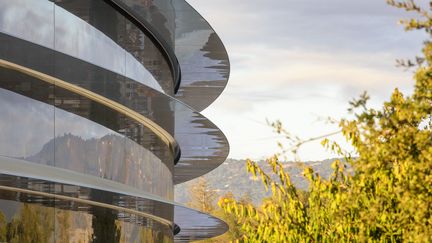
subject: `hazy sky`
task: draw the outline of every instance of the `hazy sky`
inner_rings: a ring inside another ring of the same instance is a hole
[[[231,60],[231,76],[224,93],[203,113],[222,129],[229,139],[231,148],[230,157],[259,159],[277,152],[276,141],[280,140],[266,124],[266,119],[273,120],[280,119],[288,130],[304,138],[320,135],[338,130],[337,126],[325,124],[320,118],[328,117],[339,118],[345,116],[349,101],[366,89],[372,97],[371,104],[375,106],[383,102],[396,86],[406,92],[412,92],[412,73],[395,67],[395,58],[410,58],[420,53],[421,44],[425,37],[421,32],[404,32],[403,27],[396,22],[403,16],[407,16],[404,12],[386,5],[384,0],[246,0],[188,0],[211,24],[224,42]],[[331,158],[317,142],[305,146],[299,153],[304,160]],[[334,136],[331,138],[340,141],[341,136]]]

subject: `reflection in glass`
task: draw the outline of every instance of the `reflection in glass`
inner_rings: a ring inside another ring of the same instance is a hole
[[[126,242],[172,242],[172,234],[169,228],[151,220],[133,216],[100,207],[89,207],[86,205],[80,205],[88,211],[77,211],[72,209],[62,208],[58,208],[54,205],[48,206],[47,202],[54,202],[50,199],[45,199],[45,203],[25,202],[18,202],[9,200],[3,196],[4,191],[1,191],[0,208],[0,241],[13,243],[30,242],[38,243],[57,242]]]
[[[182,150],[182,158],[175,170],[176,178],[174,183],[179,183],[204,174],[224,161],[228,152],[227,143],[225,137],[213,124],[197,113],[191,112],[182,112],[187,108],[173,100],[158,93],[132,80],[60,53],[55,53],[55,60],[49,57],[49,50],[25,44],[18,39],[9,38],[6,45],[0,45],[0,54],[8,59],[16,59],[18,63],[39,70],[43,68],[43,72],[49,74],[54,72],[53,76],[95,92],[124,105],[151,119],[175,136]],[[196,80],[191,82],[200,85],[181,89],[180,94],[185,94],[190,91],[196,101],[200,102],[217,93],[208,94],[207,86],[202,87],[198,86],[204,84],[198,80],[210,77],[214,80],[227,76],[228,68],[217,68],[214,62],[201,62],[200,55],[210,60],[221,60],[222,65],[228,66],[227,59],[223,59],[225,53],[216,51],[219,41],[216,34],[199,30],[205,24],[194,24],[200,26],[197,31],[183,27],[178,37],[187,40],[199,40],[191,43],[200,43],[204,46],[196,49],[194,45],[189,46],[193,52],[185,52],[184,62],[193,67],[198,64],[200,70],[188,72],[187,67],[183,75],[185,80]],[[101,23],[97,23],[98,15],[92,15],[88,12],[91,7],[87,4],[82,5],[81,10],[75,2],[81,1],[66,1],[58,4],[77,15],[104,30],[106,35],[114,39],[114,33],[120,33],[112,26],[106,26]],[[104,124],[111,123],[110,129],[120,131],[113,124],[119,125],[114,116],[106,114],[97,106],[91,106],[91,112],[83,113],[75,109],[74,113],[79,115]],[[146,41],[139,32],[128,30],[131,34],[121,40],[130,47],[132,52],[145,56]],[[151,134],[143,134],[142,129],[137,127],[125,129],[123,134],[140,144],[149,143],[143,140],[151,137]],[[166,151],[163,147],[153,146],[152,152],[159,158],[164,157],[158,151]],[[163,3],[155,3],[158,9],[174,9],[169,3],[163,8]],[[72,109],[76,103],[70,103],[68,108],[64,102],[60,108],[67,110]],[[184,10],[176,14],[166,15],[166,18],[185,15]],[[212,73],[201,72],[201,69],[212,70]],[[168,167],[170,160],[161,159]],[[189,50],[186,45],[177,51]],[[223,85],[223,83],[213,82],[212,85]],[[190,56],[186,53],[199,53]],[[148,1],[149,6],[154,3]],[[178,40],[179,45],[184,42]],[[139,5],[143,2],[135,2]],[[184,5],[181,9],[187,9]],[[138,43],[144,43],[143,47]],[[83,101],[79,105],[83,107]],[[176,7],[180,4],[176,2]],[[88,19],[92,16],[92,21]],[[104,117],[105,121],[100,121]]]
[[[0,137],[0,155],[63,168],[123,183],[145,191],[171,199],[173,194],[172,177],[170,169],[156,156],[152,152],[128,138],[92,121],[65,111],[35,100],[4,89],[0,89],[0,109],[2,113],[0,125],[2,133]],[[4,86],[8,82],[0,82]],[[151,147],[149,142],[146,146]],[[155,183],[162,180],[162,183]]]
[[[5,242],[17,243],[22,242],[33,242],[37,243],[52,242],[54,234],[54,222],[55,210],[52,208],[43,207],[38,205],[24,204],[12,201],[0,200],[0,241]]]
[[[182,149],[182,156],[180,160],[174,168],[174,183],[178,184],[205,174],[217,167],[221,163],[224,161],[229,151],[226,138],[222,132],[210,121],[197,112],[178,106],[176,109],[176,117],[175,130],[176,138]]]
[[[3,113],[0,117],[0,157],[3,161],[3,170],[0,179],[4,190],[9,185],[14,191],[0,191],[0,241],[17,242],[169,242],[173,240],[171,228],[174,206],[163,199],[173,199],[173,170],[176,175],[174,181],[179,183],[201,175],[214,168],[224,160],[228,152],[226,139],[216,126],[201,115],[173,98],[173,74],[167,60],[167,54],[160,50],[160,42],[167,43],[177,54],[183,73],[183,82],[177,97],[201,111],[219,95],[227,81],[229,69],[228,57],[219,38],[203,18],[184,1],[158,0],[124,0],[136,14],[146,20],[163,38],[155,44],[147,31],[129,21],[127,14],[122,15],[106,1],[94,0],[54,1],[15,0],[0,2],[0,59],[35,70],[96,93],[134,110],[158,124],[177,138],[183,151],[183,156],[174,171],[173,162],[175,156],[155,131],[133,119],[130,115],[118,112],[106,102],[61,88],[10,69],[0,69],[0,109]],[[220,234],[224,224],[211,217],[187,218],[191,224],[184,223],[182,240]],[[46,198],[34,192],[28,195],[18,188],[39,191],[69,197],[69,200]],[[7,170],[6,160],[17,169],[15,174]],[[114,210],[109,205],[121,207],[132,214]],[[143,217],[150,214],[156,216],[157,222]],[[111,186],[118,192],[101,191]],[[71,198],[87,200],[88,205]],[[69,174],[69,181],[77,183],[64,184]],[[204,230],[187,233],[198,227]],[[23,175],[25,168],[31,169]]]
[[[78,14],[83,14],[82,9],[86,6],[98,9],[98,11],[89,10],[82,20],[70,12],[46,0],[40,1],[26,0],[0,1],[0,32],[64,53],[128,77],[164,93],[161,84],[170,94],[172,89],[171,73],[168,65],[158,50],[146,51],[146,55],[138,55],[125,45],[124,37],[134,36],[133,32],[126,30],[134,27],[127,27],[125,19],[107,4],[101,1],[94,1],[88,6],[88,1],[80,1],[73,1],[75,6],[79,8]],[[136,46],[141,48],[154,46],[145,34],[138,30],[140,36],[132,37],[142,44]],[[110,31],[102,26],[101,23],[112,26]],[[165,87],[170,82],[171,90]]]
[[[218,97],[225,87],[228,79],[229,71],[229,62],[227,53],[221,41],[215,32],[211,27],[186,1],[180,0],[175,1],[167,0],[160,0],[156,1],[150,0],[115,0],[113,1],[124,3],[127,7],[129,12],[156,31],[166,41],[172,50],[174,50],[180,66],[182,77],[181,83],[176,97],[200,112],[209,105]]]
[[[52,2],[45,0],[40,1],[22,0],[14,0],[12,1],[0,1],[0,32],[6,33],[13,36],[47,47],[52,48],[54,47],[54,19],[53,15],[54,5]]]
[[[56,76],[120,103],[136,111],[157,123],[176,138],[182,150],[182,156],[175,169],[175,183],[181,183],[206,173],[221,164],[229,153],[226,139],[222,132],[212,123],[200,114],[173,99],[151,90],[134,81],[82,62],[76,59],[67,58],[64,54],[56,53],[55,71]],[[158,140],[150,133],[141,127],[129,123],[119,122],[124,119],[108,111],[103,107],[89,103],[80,98],[56,89],[56,103],[58,107],[106,126],[121,133],[125,136],[142,145],[148,149],[159,158],[166,158],[161,160],[168,168],[172,169],[172,159],[163,153],[167,152],[164,145],[153,143]],[[9,82],[1,81],[3,87],[7,83],[14,84],[10,89],[15,90],[20,89],[22,94],[47,102],[48,97],[43,97],[45,91],[34,84],[26,91],[21,89],[30,85],[21,85],[14,81],[17,77],[8,78]],[[36,53],[43,56],[44,52],[39,48],[35,49],[33,45],[20,44],[20,40],[14,39],[11,43],[18,44],[22,52],[15,52],[20,63],[35,59],[32,64],[43,64],[43,62],[36,62],[36,57],[28,58],[29,54]],[[56,130],[61,132],[56,136],[63,136],[66,131],[61,131],[61,123]],[[91,132],[83,126],[82,131]],[[87,70],[84,72],[77,72],[73,70]],[[78,135],[85,139],[89,139],[84,135]],[[163,178],[168,178],[164,175],[159,175]],[[100,139],[104,135],[98,135]],[[4,72],[1,77],[5,77]]]
[[[54,108],[37,102],[32,104],[27,102],[23,102],[21,98],[8,90],[0,89],[0,109],[2,114],[1,116],[0,129],[1,133],[0,140],[0,155],[2,155],[19,158],[28,157],[43,149],[44,145],[54,137],[54,123],[52,119],[54,116]],[[49,161],[53,161],[52,156],[46,160]],[[32,122],[28,122],[30,118]],[[35,117],[42,117],[38,119]],[[32,119],[34,116],[36,119]]]
[[[87,55],[96,60],[92,62],[97,64],[117,59],[118,67],[122,67],[121,71],[116,72],[149,86],[159,91],[172,94],[173,90],[173,82],[171,70],[169,65],[161,51],[157,48],[149,37],[105,1],[93,0],[75,0],[75,1],[56,2],[56,9],[62,9],[61,12],[68,12],[72,17],[62,20],[63,14],[56,15],[56,20],[59,19],[56,23],[56,44],[59,37],[62,41],[63,45],[69,50]],[[114,45],[124,52],[113,55],[104,45]],[[77,30],[80,34],[67,33],[71,27],[70,22],[75,23],[71,26]],[[94,32],[100,33],[95,36]],[[76,56],[84,60],[81,56]],[[71,38],[67,37],[71,34]]]
[[[121,74],[154,88],[172,95],[173,83],[170,67],[161,52],[148,37],[133,24],[105,2],[81,0],[58,2],[54,5],[49,1],[40,1],[36,4],[30,0],[15,0],[0,3],[0,31],[59,51]],[[200,15],[184,1],[175,1],[163,0],[159,1],[119,0],[124,2],[130,9],[132,13],[142,19],[160,34],[177,56],[182,72],[182,83],[176,96],[199,111],[205,108],[222,92],[228,79],[229,67],[228,57],[221,41],[214,31]],[[18,15],[20,21],[16,21]]]
[[[144,68],[142,64],[130,53],[117,43],[120,36],[123,36],[126,27],[125,20],[117,14],[109,14],[105,11],[101,10],[101,15],[98,10],[94,12],[88,17],[91,19],[99,18],[98,23],[105,21],[111,24],[113,20],[118,21],[117,28],[110,28],[110,33],[105,27],[105,34],[82,19],[74,15],[61,7],[55,6],[55,50],[59,51],[97,65],[140,82],[159,91],[163,92],[161,87],[149,70]]]

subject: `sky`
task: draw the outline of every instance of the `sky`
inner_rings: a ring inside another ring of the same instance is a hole
[[[420,54],[422,41],[427,37],[420,32],[405,32],[397,20],[409,16],[402,11],[386,5],[385,0],[246,0],[187,0],[190,4],[207,19],[225,44],[231,63],[231,72],[228,84],[224,92],[203,114],[213,121],[226,135],[230,143],[230,151],[229,158],[242,159],[262,159],[278,152],[277,141],[284,142],[265,121],[280,120],[288,131],[304,139],[338,131],[337,125],[324,122],[327,117],[338,119],[347,116],[348,102],[366,90],[371,97],[370,106],[379,107],[389,96],[395,87],[410,95],[413,89],[412,72],[396,67],[395,59],[412,58]],[[299,152],[300,158],[304,160],[318,160],[335,157],[321,147],[320,140],[303,146]],[[347,150],[351,149],[340,134],[329,138],[342,144]],[[426,0],[418,1],[427,4]]]

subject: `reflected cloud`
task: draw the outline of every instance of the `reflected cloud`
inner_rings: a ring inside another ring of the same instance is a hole
[[[53,48],[54,46],[54,18],[52,14],[46,14],[54,11],[54,4],[48,1],[38,1],[36,2],[32,1],[30,5],[29,2],[20,0],[14,0],[13,4],[9,1],[0,1],[0,31],[14,36],[19,37],[46,47]],[[32,25],[32,29],[28,27]]]
[[[14,0],[14,2],[0,2],[0,32],[40,45],[44,46],[91,63],[131,78],[147,85],[155,89],[163,92],[161,87],[150,72],[134,57],[128,52],[99,30],[83,20],[49,1],[40,1],[36,3],[30,0]],[[27,27],[32,25],[32,29]]]

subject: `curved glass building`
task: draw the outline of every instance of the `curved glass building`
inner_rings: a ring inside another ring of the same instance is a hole
[[[215,125],[200,113],[218,97],[226,85],[229,74],[229,60],[222,42],[207,22],[185,0],[15,0],[0,2],[0,242],[186,242],[214,237],[225,232],[227,227],[224,221],[177,204],[173,201],[173,186],[200,176],[214,169],[226,159],[229,149],[226,137]]]

